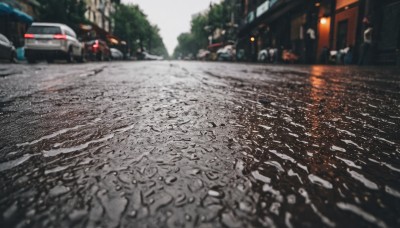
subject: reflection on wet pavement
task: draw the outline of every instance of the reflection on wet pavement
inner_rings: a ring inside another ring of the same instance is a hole
[[[400,227],[400,103],[400,71],[388,68],[355,68],[320,66],[279,66],[170,62],[150,63],[114,63],[104,66],[95,64],[77,65],[72,71],[69,65],[36,66],[37,70],[32,73],[28,68],[15,75],[0,78],[0,183],[0,223],[1,227],[273,227]]]

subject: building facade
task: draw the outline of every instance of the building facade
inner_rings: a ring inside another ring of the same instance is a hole
[[[9,40],[13,42],[14,46],[18,48],[24,46],[24,40],[23,36],[27,29],[37,16],[37,10],[40,5],[37,1],[33,0],[0,0],[0,33],[6,36]]]
[[[245,60],[256,61],[261,50],[269,49],[278,50],[278,57],[282,60],[283,53],[291,53],[295,61],[301,63],[338,63],[355,64],[366,53],[362,50],[367,28],[372,27],[372,42],[368,51],[371,58],[368,64],[400,64],[400,0],[394,0],[379,1],[375,0],[253,0],[240,0],[241,20],[238,36],[238,49],[245,53]]]
[[[85,15],[88,20],[100,28],[105,30],[107,32],[111,33],[113,29],[113,22],[111,16],[113,12],[114,14],[115,8],[115,4],[120,3],[120,1],[118,0],[85,0],[87,5],[87,10]]]

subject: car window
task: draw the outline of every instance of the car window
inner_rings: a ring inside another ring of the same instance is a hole
[[[91,45],[95,43],[96,41],[97,40],[94,40],[86,42],[86,44]]]
[[[71,36],[69,37],[74,37],[72,33],[71,34],[71,30],[70,32],[67,28],[65,31],[66,35]]]
[[[33,26],[28,29],[27,33],[32,34],[41,34],[48,35],[61,34],[62,32],[60,28],[61,27],[51,26]]]
[[[76,38],[76,37],[75,33],[71,30],[69,29],[65,29],[66,36],[67,35],[71,37]]]
[[[8,39],[4,36],[5,35],[0,34],[0,40],[4,42],[9,43]]]

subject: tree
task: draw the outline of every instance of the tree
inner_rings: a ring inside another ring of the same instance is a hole
[[[212,35],[215,30],[218,29],[225,30],[227,26],[231,19],[231,14],[235,8],[231,6],[232,2],[226,0],[218,4],[210,5],[210,9],[205,13],[200,14],[193,18],[191,22],[191,28],[189,33],[182,33],[178,38],[178,46],[175,48],[173,57],[177,58],[180,54],[181,55],[185,56],[190,54],[194,56],[196,55],[199,49],[205,49],[209,43],[208,37]],[[221,42],[231,37],[222,37],[217,40],[213,40],[216,42]]]
[[[86,2],[79,0],[37,0],[40,4],[39,10],[39,21],[48,22],[53,22],[62,23],[67,25],[76,30],[78,29],[79,24],[87,22],[85,17],[86,7]]]
[[[151,54],[162,55],[167,58],[168,54],[162,39],[159,33],[159,28],[156,26],[150,24],[146,15],[137,5],[131,4],[122,4],[117,6],[116,11],[112,16],[114,20],[115,26],[114,31],[115,35],[126,41],[129,47],[133,53],[137,50],[146,51],[150,52]]]

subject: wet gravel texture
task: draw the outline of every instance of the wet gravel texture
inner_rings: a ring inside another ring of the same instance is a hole
[[[117,62],[102,64],[0,65],[0,227],[308,227],[400,227],[400,71],[393,68],[366,68],[331,66],[278,66],[164,61],[166,62]]]

